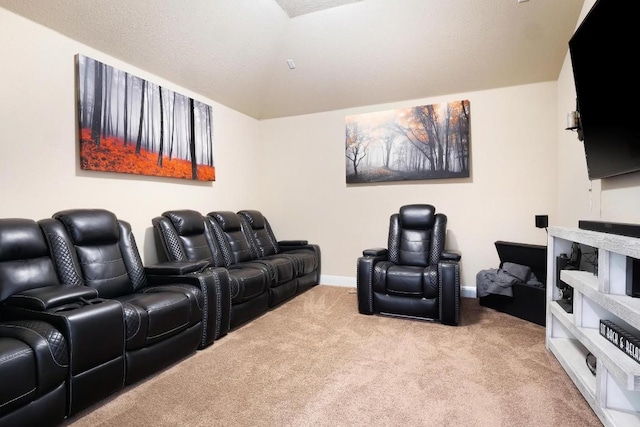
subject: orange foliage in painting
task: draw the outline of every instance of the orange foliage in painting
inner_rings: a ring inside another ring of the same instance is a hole
[[[169,160],[168,156],[163,156],[162,167],[157,164],[159,154],[142,149],[139,154],[135,154],[135,143],[130,143],[124,146],[123,140],[115,137],[101,138],[99,147],[91,138],[91,130],[82,128],[81,133],[80,160],[82,169],[89,170],[156,176],[187,179],[192,179],[191,161],[174,158]],[[215,167],[203,165],[197,165],[197,181],[215,181]]]

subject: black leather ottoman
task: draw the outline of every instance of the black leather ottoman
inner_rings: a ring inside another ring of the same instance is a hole
[[[524,283],[515,283],[512,287],[513,293],[512,297],[501,295],[492,294],[479,298],[480,305],[500,311],[543,326],[546,324],[546,287],[535,286]],[[547,261],[547,246],[501,241],[496,241],[495,245],[500,259],[500,268],[506,262],[529,266],[538,280],[544,284],[546,283]]]

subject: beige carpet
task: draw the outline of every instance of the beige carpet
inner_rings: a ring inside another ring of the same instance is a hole
[[[427,322],[358,314],[355,289],[320,285],[235,331],[195,355],[143,382],[131,387],[67,421],[68,426],[395,426],[602,426],[599,421],[554,357],[545,349],[543,327],[479,306],[477,299],[463,299],[461,326],[453,327]]]

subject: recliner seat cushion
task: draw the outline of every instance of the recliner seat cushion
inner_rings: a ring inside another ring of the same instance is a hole
[[[298,277],[304,276],[313,272],[318,268],[318,259],[316,255],[312,250],[308,249],[296,249],[290,251],[282,252],[281,255],[291,258],[295,264]]]
[[[236,265],[228,268],[231,284],[231,298],[233,304],[240,303],[250,300],[267,291],[269,286],[268,277],[264,270]]]
[[[374,268],[374,279],[373,288],[375,292],[392,296],[421,298],[430,299],[438,298],[438,283],[437,266],[431,266],[424,268],[419,266],[397,265],[387,261],[383,261],[376,264]]]
[[[275,276],[275,285],[278,285],[289,282],[295,278],[297,274],[296,268],[293,260],[287,257],[276,255],[262,258],[256,261],[270,266]]]
[[[386,276],[386,289],[388,294],[390,295],[405,296],[403,297],[411,296],[420,298],[423,297],[423,268],[410,266],[393,266],[388,269]]]
[[[118,297],[117,300],[123,303],[128,303],[136,312],[125,312],[129,319],[125,319],[127,324],[133,323],[139,325],[137,329],[128,332],[134,334],[127,336],[127,350],[145,347],[162,340],[169,336],[178,334],[197,322],[197,311],[186,295],[175,292],[151,292],[142,294],[134,294]],[[135,315],[138,319],[130,319]]]

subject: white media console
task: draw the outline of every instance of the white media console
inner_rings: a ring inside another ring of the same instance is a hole
[[[604,425],[609,426],[640,426],[640,364],[600,334],[599,324],[601,319],[610,320],[635,336],[640,338],[640,299],[626,295],[627,280],[631,280],[627,259],[640,259],[640,238],[630,237],[575,228],[549,227],[547,259],[547,292],[546,347],[558,360]],[[573,288],[573,309],[571,314],[556,302],[562,297],[556,282],[556,258],[562,253],[570,255],[573,242],[597,249],[597,275],[591,272],[574,270],[560,270],[560,279]],[[589,352],[597,358],[595,375],[590,371],[585,358]]]

